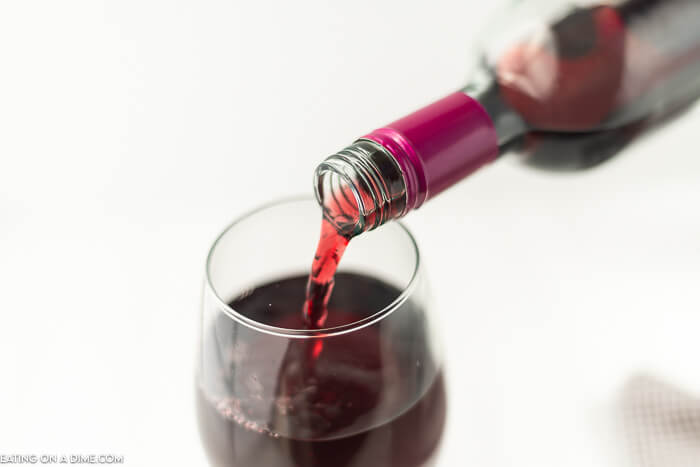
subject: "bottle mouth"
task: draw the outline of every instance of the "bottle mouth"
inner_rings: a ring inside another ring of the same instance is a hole
[[[363,200],[357,179],[351,165],[341,160],[329,159],[320,164],[316,169],[314,187],[316,199],[322,209],[324,219],[332,224],[341,235],[352,237],[366,230],[367,208]]]
[[[314,182],[315,196],[323,211],[324,218],[329,222],[343,235],[350,237],[375,228],[389,220],[399,218],[406,213],[406,190],[403,174],[395,160],[381,145],[369,140],[358,140],[354,144],[331,156],[321,163],[315,171]]]

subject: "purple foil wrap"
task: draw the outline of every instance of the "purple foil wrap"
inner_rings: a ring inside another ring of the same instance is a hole
[[[485,164],[494,160],[498,155],[498,138],[490,117],[478,102],[462,92],[456,92],[363,137],[382,145],[392,154],[403,171],[406,184],[408,209],[416,209],[425,201],[464,178]]]

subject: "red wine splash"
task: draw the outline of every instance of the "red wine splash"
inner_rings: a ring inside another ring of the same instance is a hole
[[[304,305],[304,315],[306,324],[311,328],[321,328],[325,324],[328,312],[327,307],[334,284],[334,278],[338,265],[349,242],[350,238],[341,234],[331,222],[324,218],[321,224],[321,233],[317,248],[312,265],[311,273],[306,288],[306,299]]]
[[[306,289],[306,298],[303,308],[303,313],[306,325],[312,329],[319,329],[325,325],[328,314],[327,308],[334,285],[334,278],[338,265],[353,234],[359,218],[360,211],[358,202],[348,186],[344,185],[339,179],[335,178],[331,181],[330,196],[323,200],[322,209],[323,213],[320,236]]]

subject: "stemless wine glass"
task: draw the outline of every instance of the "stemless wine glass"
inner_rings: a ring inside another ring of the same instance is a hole
[[[415,240],[404,226],[396,222],[352,240],[340,265],[324,329],[304,329],[302,311],[306,280],[318,236],[321,212],[315,201],[308,199],[290,199],[265,206],[238,219],[219,236],[208,254],[203,299],[197,379],[197,403],[200,434],[211,464],[218,466],[237,467],[398,467],[433,466],[445,420],[446,404],[441,351],[435,325],[435,311],[428,308],[428,289]]]

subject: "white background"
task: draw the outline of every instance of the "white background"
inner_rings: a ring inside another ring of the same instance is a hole
[[[242,2],[220,1],[24,1],[0,2],[0,436],[0,454],[45,453],[112,453],[126,455],[127,466],[204,465],[193,410],[193,371],[198,305],[204,258],[210,241],[232,218],[255,206],[281,196],[310,192],[314,164],[360,135],[455,89],[467,78],[471,42],[492,4],[469,1]],[[700,111],[697,106],[680,120],[640,142],[600,168],[575,175],[550,174],[523,167],[515,156],[500,161],[431,202],[406,220],[421,244],[445,326],[450,388],[449,421],[440,466],[619,466],[626,455],[617,438],[616,409],[621,389],[630,376],[642,370],[700,394],[698,359],[700,327],[700,152],[697,145]]]

